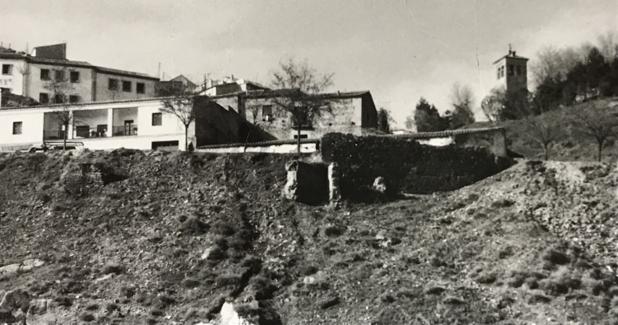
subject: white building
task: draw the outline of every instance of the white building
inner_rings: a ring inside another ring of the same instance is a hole
[[[185,127],[174,114],[161,112],[163,105],[161,99],[137,99],[94,103],[74,104],[70,106],[56,105],[21,108],[0,108],[0,151],[9,151],[25,149],[45,143],[61,143],[64,135],[64,127],[60,121],[58,112],[69,111],[72,119],[67,131],[67,139],[72,143],[93,150],[100,150],[121,148],[144,149],[153,149],[164,147],[185,148]],[[190,125],[188,134],[189,142],[196,143],[195,122]]]

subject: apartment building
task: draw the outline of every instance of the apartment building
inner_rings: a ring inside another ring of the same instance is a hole
[[[83,61],[69,60],[66,55],[66,44],[57,44],[55,45],[36,47],[33,55],[24,52],[20,52],[7,48],[0,47],[0,87],[3,93],[9,93],[31,98],[42,104],[67,102],[74,103],[132,99],[150,98],[155,96],[155,86],[159,79],[146,74],[98,66]]]

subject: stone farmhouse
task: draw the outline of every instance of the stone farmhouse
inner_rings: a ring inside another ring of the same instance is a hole
[[[318,95],[324,100],[330,102],[332,110],[324,112],[310,125],[301,125],[301,138],[318,139],[327,133],[336,132],[358,135],[373,134],[377,128],[377,111],[370,91],[358,91],[356,92],[346,92],[326,93]],[[291,124],[291,114],[278,105],[276,99],[291,96],[300,90],[290,89],[268,90],[244,91],[211,97],[211,99],[229,110],[237,112],[241,117],[268,134],[268,138],[282,140],[298,138],[296,126]]]
[[[2,94],[11,94],[33,99],[42,104],[55,103],[65,100],[73,103],[150,98],[155,96],[155,87],[159,79],[146,74],[98,66],[82,61],[68,60],[66,54],[66,43],[47,46],[35,47],[32,55],[28,53],[16,51],[8,48],[0,47],[0,89]],[[55,82],[61,82],[66,83],[65,96],[55,96],[49,85]]]

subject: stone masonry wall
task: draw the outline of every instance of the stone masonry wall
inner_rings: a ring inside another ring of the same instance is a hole
[[[487,148],[471,147],[458,147],[454,145],[442,147],[433,147],[419,144],[416,140],[411,138],[376,136],[357,137],[352,135],[333,133],[324,136],[321,143],[322,159],[328,163],[336,162],[338,167],[341,196],[346,199],[365,200],[372,197],[372,184],[377,177],[383,177],[387,187],[387,194],[393,195],[401,192],[412,193],[427,193],[457,189],[499,172],[512,164],[511,159],[495,156]]]

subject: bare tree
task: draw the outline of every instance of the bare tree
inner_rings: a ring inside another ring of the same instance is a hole
[[[456,83],[452,86],[451,97],[451,102],[453,107],[453,111],[450,115],[450,128],[453,129],[475,122],[474,115],[472,111],[472,107],[474,103],[474,96],[470,87]]]
[[[58,70],[53,70],[54,74],[44,87],[51,92],[51,96],[50,100],[55,104],[60,105],[59,110],[53,112],[52,115],[56,121],[58,121],[62,128],[63,148],[66,152],[69,127],[74,121],[70,106],[70,94],[73,89],[68,76],[66,67]]]
[[[609,31],[605,33],[598,36],[598,46],[601,53],[605,58],[608,62],[612,62],[618,58],[618,34],[614,31]]]
[[[186,87],[180,87],[176,90],[175,90],[173,95],[162,99],[163,106],[160,111],[174,115],[184,125],[185,143],[185,150],[189,150],[188,133],[190,125],[195,121],[196,115],[194,105],[195,94]]]
[[[414,117],[412,116],[407,116],[405,121],[405,125],[406,129],[412,130],[416,128],[416,123],[415,125]]]
[[[544,160],[549,160],[550,155],[550,151],[553,145],[562,135],[561,129],[557,124],[555,118],[546,114],[544,115],[536,116],[528,115],[523,118],[526,127],[527,135],[533,140],[540,145],[543,150],[544,156]]]
[[[495,122],[499,120],[503,110],[504,110],[505,96],[506,98],[505,90],[502,88],[495,88],[491,90],[490,94],[486,96],[483,100],[481,104],[481,109],[487,120],[491,122]]]
[[[585,58],[584,50],[579,50],[569,47],[560,49],[550,46],[542,48],[537,54],[537,58],[534,61],[531,67],[531,71],[534,83],[538,86],[548,79],[559,81],[564,80],[571,69]]]
[[[597,145],[597,160],[601,162],[603,149],[608,140],[618,134],[618,117],[614,111],[605,105],[598,107],[593,107],[581,109],[574,111],[573,120],[574,123],[583,134],[593,138]]]
[[[378,111],[378,130],[383,132],[387,134],[391,132],[391,128],[390,126],[392,122],[394,122],[393,118],[388,110],[384,108],[380,108]]]
[[[333,74],[318,75],[315,69],[309,66],[307,62],[297,62],[291,59],[285,62],[280,62],[279,67],[279,71],[273,72],[272,86],[276,89],[286,89],[291,91],[282,96],[276,97],[272,100],[278,107],[288,112],[293,126],[297,131],[297,151],[299,156],[301,152],[301,130],[304,128],[311,128],[315,118],[321,116],[323,112],[331,112],[331,102],[318,94],[333,85],[332,80]]]

